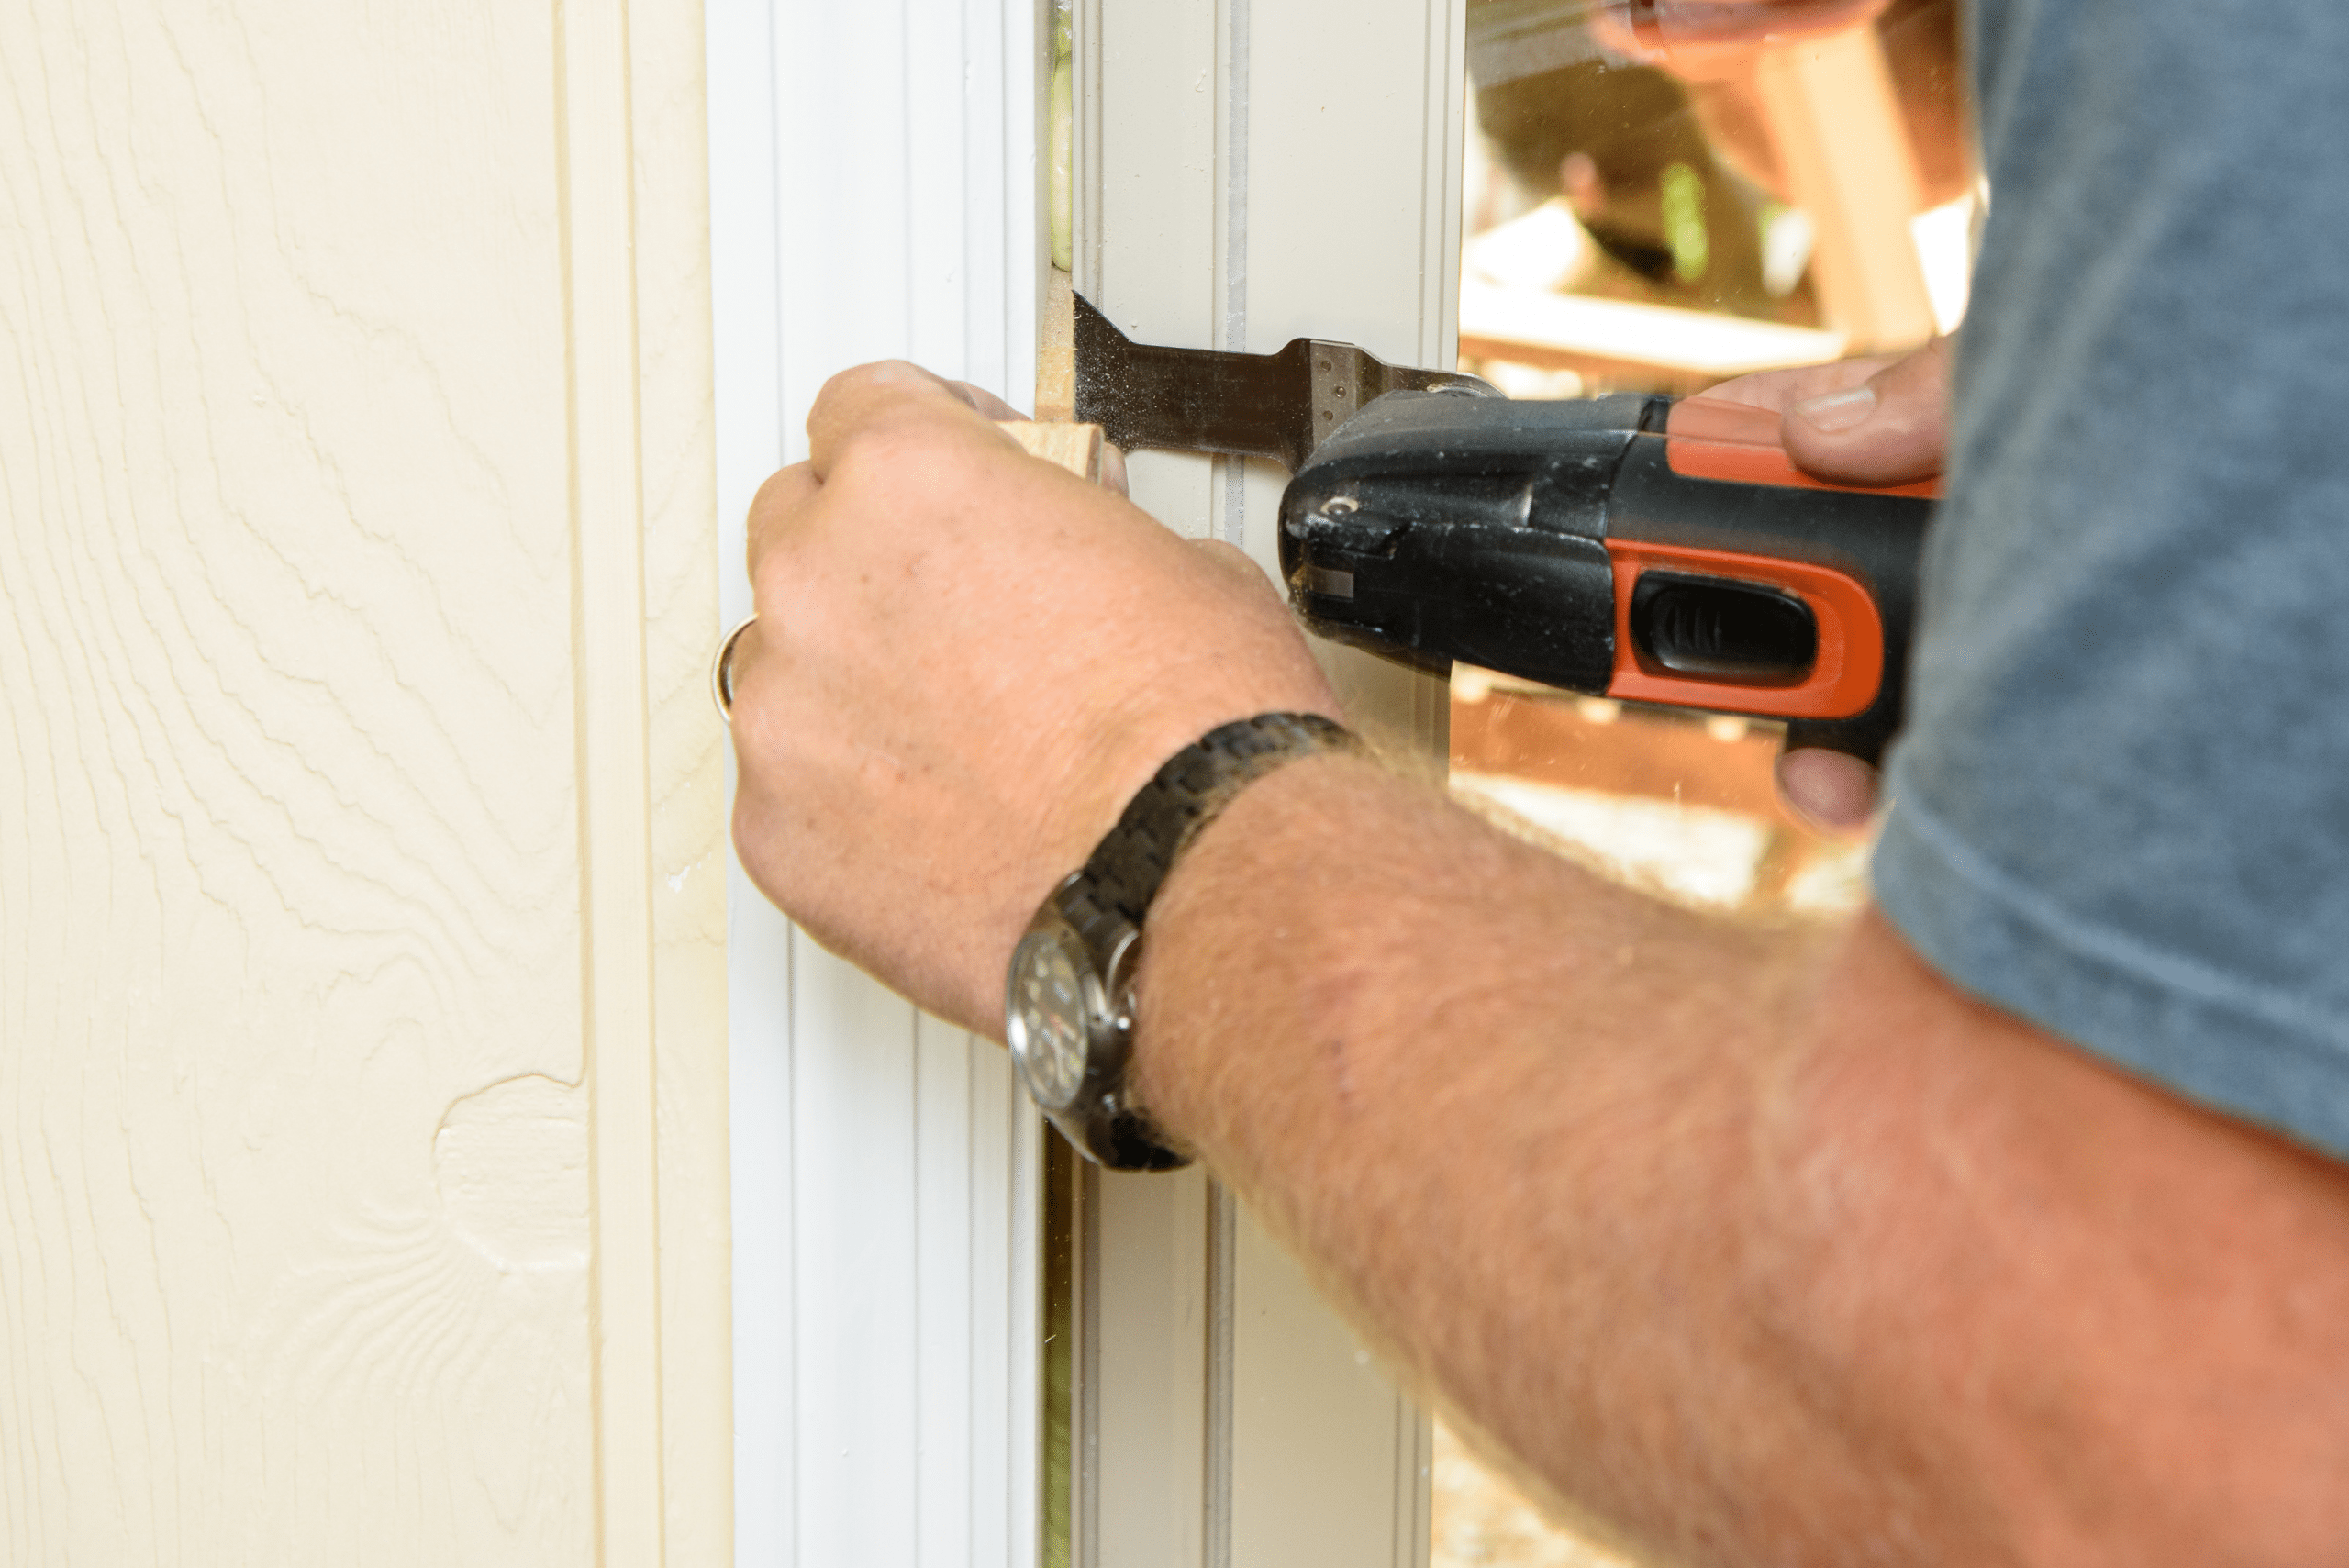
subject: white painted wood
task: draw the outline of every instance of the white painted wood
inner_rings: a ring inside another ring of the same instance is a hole
[[[745,1565],[1021,1565],[1037,1557],[1037,1296],[1040,1124],[996,1046],[937,1024],[796,933],[736,872],[729,884],[735,1170],[738,1561]],[[1028,0],[915,0],[898,6],[841,6],[825,0],[716,0],[707,9],[720,513],[726,529],[719,592],[729,618],[748,610],[740,519],[756,485],[778,464],[805,455],[804,417],[825,377],[864,360],[904,356],[1026,404],[1032,385],[1040,294],[1038,9]]]
[[[1082,1494],[1079,1568],[1106,1563],[1143,1568],[1193,1568],[1208,1550],[1208,1391],[1212,1372],[1208,1359],[1209,1183],[1197,1168],[1170,1175],[1103,1173],[1087,1166],[1085,1354],[1079,1399],[1090,1418],[1080,1426]]]
[[[1252,1220],[1235,1226],[1234,1349],[1230,1378],[1230,1562],[1237,1568],[1282,1568],[1299,1563],[1343,1564],[1351,1568],[1408,1568],[1425,1562],[1430,1544],[1427,1477],[1431,1440],[1428,1422],[1396,1389],[1349,1330],[1320,1301],[1297,1263]]]
[[[729,1554],[719,732],[700,689],[714,623],[699,15],[676,0],[370,11],[280,3],[107,10],[40,0],[0,11],[0,1562],[46,1563],[723,1562]]]
[[[1138,339],[1269,352],[1297,335],[1347,339],[1399,362],[1450,366],[1455,357],[1464,9],[1454,0],[1370,0],[1339,9],[1317,0],[1080,0],[1076,12],[1075,286]],[[1300,1562],[1422,1563],[1426,1555],[1426,1420],[1394,1391],[1260,1230],[1195,1177],[1141,1190],[1112,1177],[1087,1213],[1088,1385],[1081,1394],[1096,1534],[1080,1539],[1077,1561],[1090,1568],[1137,1562],[1245,1568]],[[1136,499],[1179,532],[1226,538],[1272,570],[1281,471],[1269,464],[1142,452],[1130,462]],[[1393,743],[1442,756],[1446,711],[1443,685],[1338,650],[1324,651],[1355,721]]]

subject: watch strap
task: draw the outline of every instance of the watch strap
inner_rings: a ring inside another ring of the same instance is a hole
[[[1219,726],[1174,755],[1138,793],[1085,864],[1085,880],[1105,907],[1139,928],[1172,866],[1190,842],[1246,785],[1289,762],[1319,752],[1360,751],[1360,741],[1341,725],[1319,714],[1273,712]]]
[[[1119,1023],[1112,1038],[1097,1041],[1078,1098],[1047,1116],[1087,1157],[1110,1169],[1146,1171],[1177,1168],[1188,1160],[1164,1144],[1144,1113],[1133,1106],[1127,1080],[1133,1005],[1129,986],[1144,919],[1169,872],[1187,846],[1247,785],[1290,762],[1320,752],[1363,751],[1361,741],[1339,723],[1316,714],[1274,712],[1221,726],[1175,753],[1137,794],[1078,873],[1066,879],[1047,900],[1045,908],[1073,930],[1094,958]]]

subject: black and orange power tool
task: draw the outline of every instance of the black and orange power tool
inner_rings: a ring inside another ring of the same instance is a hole
[[[1875,762],[1899,724],[1918,572],[1936,484],[1861,490],[1825,484],[1795,468],[1777,443],[1777,416],[1737,404],[1631,394],[1584,400],[1510,401],[1475,377],[1388,366],[1348,344],[1302,339],[1268,356],[1134,345],[1080,297],[1076,308],[1076,414],[1121,446],[1272,457],[1292,472],[1280,508],[1280,561],[1295,608],[1321,635],[1439,672],[1460,661],[1577,693],[1787,720],[1789,744],[1829,746]]]

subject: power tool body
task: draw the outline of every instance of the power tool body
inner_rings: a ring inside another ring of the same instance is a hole
[[[1737,404],[1634,395],[1553,402],[1506,400],[1475,377],[1389,367],[1351,345],[1300,339],[1275,355],[1253,356],[1133,345],[1079,297],[1076,414],[1122,446],[1270,456],[1293,471],[1280,507],[1280,561],[1295,609],[1319,634],[1435,671],[1461,661],[1578,693],[1787,720],[1789,744],[1831,746],[1875,762],[1898,726],[1919,565],[1935,493],[1932,484],[1873,490],[1828,485],[1796,469],[1776,442],[1777,416]]]

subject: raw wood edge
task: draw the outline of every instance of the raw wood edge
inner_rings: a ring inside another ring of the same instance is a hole
[[[998,425],[1030,455],[1051,462],[1091,482],[1100,480],[1103,445],[1102,427],[1093,424],[1050,423],[1039,421],[1004,421]]]

